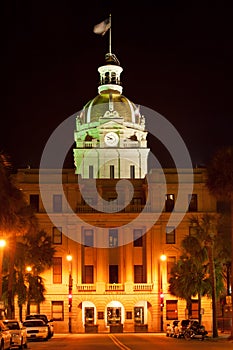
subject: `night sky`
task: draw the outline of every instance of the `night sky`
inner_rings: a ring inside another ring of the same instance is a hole
[[[0,151],[8,154],[15,168],[38,167],[43,149],[50,135],[61,122],[81,109],[91,99],[97,95],[99,75],[97,71],[98,67],[104,64],[104,57],[108,50],[108,34],[102,37],[93,33],[93,26],[107,18],[111,11],[112,17],[112,50],[119,60],[124,70],[121,76],[123,87],[123,94],[136,104],[149,107],[162,115],[170,121],[181,135],[190,153],[194,166],[204,166],[219,147],[233,144],[232,131],[232,77],[233,49],[232,6],[230,2],[218,1],[141,1],[140,4],[128,5],[129,1],[120,2],[116,1],[12,1],[1,1],[2,23],[1,55],[2,61],[1,85],[2,90]],[[163,166],[170,166],[166,152],[158,141],[150,139],[150,146]],[[65,167],[73,167],[72,151],[66,161]]]

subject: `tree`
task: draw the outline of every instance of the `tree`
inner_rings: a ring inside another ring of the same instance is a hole
[[[233,146],[228,146],[220,149],[216,151],[212,158],[207,166],[207,177],[206,184],[211,193],[218,199],[223,199],[227,201],[230,205],[231,227],[231,255],[232,253],[231,262],[231,286],[233,286],[233,232]],[[233,321],[232,325],[230,338],[233,339]],[[233,307],[232,309],[232,320],[233,318]]]
[[[40,303],[45,300],[44,292],[46,291],[43,279],[40,274],[52,266],[52,261],[55,251],[55,250],[52,246],[51,237],[43,230],[41,230],[31,236],[28,232],[25,236],[17,238],[16,251],[14,269],[14,283],[13,296],[18,295],[18,302],[20,318],[22,321],[22,311],[23,305],[27,303],[27,313],[30,313],[30,305],[32,301],[37,304],[37,308],[39,313]],[[27,267],[31,266],[31,271],[27,271]]]
[[[219,236],[216,234],[217,226],[217,217],[206,213],[201,218],[197,216],[192,216],[190,219],[190,224],[192,228],[192,232],[183,239],[181,243],[184,253],[184,254],[172,270],[173,275],[169,282],[171,283],[170,288],[172,294],[187,300],[187,309],[192,296],[198,295],[199,307],[199,321],[201,321],[201,317],[200,313],[201,307],[201,297],[205,295],[212,297],[212,314],[213,324],[212,322],[213,337],[218,337],[217,324],[217,297],[224,289],[222,278],[222,269],[216,258],[214,247],[215,238]],[[220,251],[219,246],[217,251]]]
[[[11,175],[11,165],[6,155],[0,153],[0,236],[4,236],[7,240],[7,249],[5,249],[5,256],[7,250],[9,253],[7,259],[7,269],[5,269],[4,287],[5,293],[5,301],[7,305],[7,318],[14,318],[14,296],[16,292],[16,288],[18,288],[19,306],[22,310],[22,306],[25,301],[25,264],[26,260],[32,263],[36,272],[34,280],[30,283],[37,288],[32,287],[33,293],[39,304],[43,297],[44,288],[43,281],[39,274],[51,266],[54,250],[51,246],[51,240],[44,231],[40,231],[37,219],[32,209],[26,202],[23,192],[18,188]],[[17,255],[19,251],[24,252],[24,262],[17,263]],[[22,245],[18,251],[17,246],[21,242],[26,250],[22,249]]]
[[[23,193],[14,183],[11,177],[11,164],[8,156],[4,154],[0,154],[0,235],[7,239],[8,248],[11,252],[10,256],[8,270],[9,268],[7,303],[8,307],[7,314],[8,319],[14,316],[13,290],[14,268],[14,260],[16,249],[16,237],[25,233],[28,229],[32,230],[33,226],[33,219],[32,212],[25,200]]]
[[[207,294],[210,289],[210,284],[209,280],[206,276],[205,269],[198,261],[187,255],[183,255],[173,267],[171,271],[171,277],[169,281],[169,292],[174,295],[182,299],[186,300],[186,308],[188,312],[188,318],[190,318],[192,314],[192,297],[198,295],[199,311],[199,322],[201,323],[200,311],[201,307],[201,296]]]

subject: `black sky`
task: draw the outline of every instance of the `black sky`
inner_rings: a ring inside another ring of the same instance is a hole
[[[80,110],[91,99],[97,95],[98,81],[98,67],[104,63],[104,56],[108,49],[108,35],[102,37],[93,33],[93,26],[112,14],[112,50],[117,56],[124,70],[122,74],[123,94],[137,104],[151,108],[166,117],[177,129],[187,146],[194,165],[205,165],[219,147],[233,144],[232,131],[232,77],[233,49],[232,6],[230,2],[218,1],[144,1],[137,4],[127,1],[84,1],[13,1],[9,0],[1,2],[2,12],[2,37],[1,41],[2,71],[2,94],[0,151],[8,153],[15,167],[38,167],[45,143],[56,127],[64,120]],[[167,166],[164,150],[156,141],[152,140],[154,150],[161,158],[162,165]],[[73,167],[72,157],[67,157],[67,166]]]

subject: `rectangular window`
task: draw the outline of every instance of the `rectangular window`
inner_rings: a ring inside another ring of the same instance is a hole
[[[52,238],[52,243],[55,244],[62,244],[62,228],[60,227],[53,227]]]
[[[132,204],[137,205],[141,205],[142,203],[142,198],[138,198],[136,197],[132,199]]]
[[[104,312],[100,311],[97,313],[97,317],[99,320],[103,320],[104,318]]]
[[[62,301],[52,301],[52,319],[55,321],[63,321],[64,319],[64,302]]]
[[[130,165],[130,178],[133,179],[135,178],[135,166],[134,165]]]
[[[198,300],[192,300],[192,313],[191,318],[194,319],[198,319]]]
[[[116,229],[109,229],[109,247],[118,247],[118,230]]]
[[[113,179],[114,179],[114,165],[110,165],[110,178]]]
[[[167,226],[166,229],[166,244],[175,244],[176,242],[175,228],[173,227],[171,227]]]
[[[53,260],[53,283],[56,284],[61,284],[62,282],[62,258],[60,257],[54,257]]]
[[[197,203],[197,194],[190,194],[188,195],[189,207],[189,212],[197,212],[198,208]]]
[[[89,168],[89,178],[92,179],[94,178],[94,169],[93,165],[90,165]]]
[[[32,207],[33,211],[38,212],[39,212],[39,195],[37,194],[32,194],[29,199],[30,201],[30,206]]]
[[[168,194],[166,195],[165,206],[165,211],[167,212],[171,212],[173,211],[175,202],[175,198],[174,194]]]
[[[167,300],[166,303],[166,319],[169,320],[178,320],[178,313],[177,304],[177,300]]]
[[[132,311],[126,311],[126,319],[132,319]]]
[[[133,246],[136,247],[142,247],[143,245],[142,234],[142,230],[140,229],[134,229],[133,232]]]
[[[134,265],[134,283],[144,283],[143,272],[143,265]]]
[[[86,229],[85,231],[84,229],[84,245],[87,247],[93,247],[94,245],[94,237],[93,230]]]
[[[110,284],[117,283],[118,283],[118,265],[109,265],[109,282]]]
[[[94,269],[93,265],[85,265],[84,268],[83,276],[82,281],[83,284],[93,284],[94,282]]]
[[[176,257],[174,256],[168,256],[167,259],[167,281],[168,283],[171,277],[171,270],[175,264],[176,262]]]
[[[53,212],[62,212],[62,195],[53,195]]]

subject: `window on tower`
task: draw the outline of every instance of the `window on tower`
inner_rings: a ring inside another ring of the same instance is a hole
[[[166,196],[165,207],[165,211],[168,212],[172,212],[174,208],[175,198],[174,194],[167,194]]]
[[[110,165],[110,178],[113,179],[114,179],[114,165]]]
[[[135,178],[135,166],[134,165],[130,165],[130,178],[133,179]]]
[[[89,178],[92,179],[94,178],[94,169],[93,165],[89,165]]]

